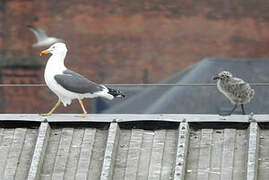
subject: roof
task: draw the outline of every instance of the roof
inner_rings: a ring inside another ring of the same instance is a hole
[[[82,119],[72,114],[56,114],[46,118],[35,114],[0,114],[0,179],[26,179],[30,180],[63,179],[89,179],[93,180],[124,179],[160,179],[164,180],[173,179],[183,180],[208,179],[209,175],[213,179],[240,180],[266,179],[268,176],[269,150],[269,143],[266,137],[269,136],[269,115],[235,115],[224,117],[216,115],[170,114],[117,114],[91,114]]]
[[[126,100],[121,102],[102,112],[103,113],[142,113],[146,114],[151,113],[163,113],[196,114],[216,114],[229,112],[233,107],[230,103],[227,98],[220,93],[215,86],[159,86],[157,87],[147,88],[134,96],[126,98]],[[224,70],[228,70],[235,76],[239,77],[248,82],[252,83],[257,82],[261,83],[268,82],[269,77],[269,73],[268,69],[269,65],[269,59],[227,59],[214,58],[210,59],[205,59],[198,63],[181,72],[179,72],[161,83],[170,84],[185,84],[216,83],[212,79],[213,76]],[[255,90],[255,95],[253,100],[245,106],[247,112],[262,113],[269,113],[269,94],[268,87],[262,86],[253,87]],[[235,113],[241,113],[240,108],[239,107]]]

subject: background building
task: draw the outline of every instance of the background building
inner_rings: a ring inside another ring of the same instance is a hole
[[[269,76],[269,70],[268,72],[269,63],[268,59],[227,59],[214,58],[210,59],[205,59],[183,71],[177,73],[165,80],[159,83],[164,84],[185,84],[185,86],[157,86],[149,88],[144,88],[144,90],[131,88],[132,92],[131,97],[127,98],[123,101],[108,101],[100,98],[96,99],[95,106],[96,106],[95,111],[98,112],[106,113],[145,114],[157,113],[188,114],[226,114],[230,112],[233,106],[227,98],[217,90],[213,77],[222,71],[226,70],[232,72],[235,77],[241,77],[247,82],[253,84],[252,88],[255,90],[255,94],[250,103],[245,106],[248,113],[263,114],[268,114],[269,112],[268,106],[269,106],[267,97],[269,96],[268,85],[264,85],[268,82]],[[235,112],[241,114],[241,108],[237,108]],[[128,94],[129,87],[125,90]]]

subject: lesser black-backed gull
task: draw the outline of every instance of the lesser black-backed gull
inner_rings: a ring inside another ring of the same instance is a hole
[[[47,113],[41,115],[46,116],[51,115],[54,111],[60,104],[62,102],[64,106],[71,104],[73,99],[78,99],[79,102],[83,111],[82,117],[86,115],[87,113],[83,104],[82,99],[86,98],[90,98],[101,97],[111,100],[116,97],[124,97],[124,95],[118,90],[113,89],[93,82],[81,75],[66,68],[64,64],[65,57],[67,53],[67,49],[65,43],[57,43],[45,50],[40,53],[41,56],[47,54],[51,53],[52,55],[48,60],[46,66],[44,75],[45,81],[50,90],[51,90],[59,97],[58,101],[54,107]]]

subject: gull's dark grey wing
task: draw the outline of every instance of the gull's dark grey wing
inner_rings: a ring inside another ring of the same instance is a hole
[[[105,88],[104,87],[95,83],[91,81],[79,74],[70,70],[66,70],[61,74],[55,75],[54,77],[57,83],[61,85],[64,88],[68,90],[73,92],[82,94],[87,93],[94,93],[100,91],[101,91]]]

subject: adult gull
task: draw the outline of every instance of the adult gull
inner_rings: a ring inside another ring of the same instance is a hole
[[[82,100],[85,98],[89,98],[102,97],[111,100],[117,97],[126,97],[118,90],[112,89],[100,84],[95,83],[89,80],[83,76],[77,73],[66,68],[64,64],[65,57],[67,53],[67,49],[65,43],[55,43],[50,47],[40,53],[40,56],[48,54],[52,54],[47,63],[45,69],[44,75],[45,81],[50,90],[54,92],[58,97],[58,101],[55,105],[49,112],[45,114],[40,115],[47,116],[51,115],[60,104],[62,102],[64,106],[70,105],[73,99],[77,99],[78,100],[83,111],[82,117],[84,117],[87,113],[83,104]]]
[[[47,47],[57,42],[64,42],[64,40],[54,37],[48,37],[44,30],[40,28],[36,28],[32,26],[28,25],[27,28],[34,33],[35,37],[36,35],[37,42],[32,45],[34,47],[42,47],[46,46]]]

